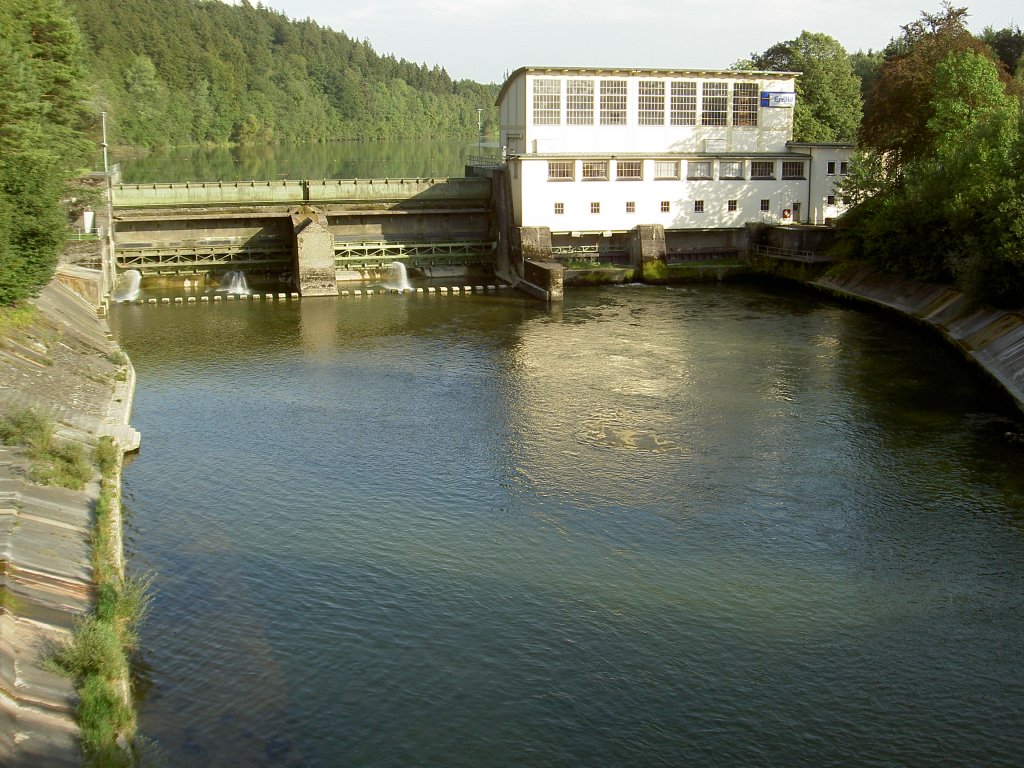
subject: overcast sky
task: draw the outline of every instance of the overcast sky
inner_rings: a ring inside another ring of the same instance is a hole
[[[679,0],[363,0],[263,0],[264,4],[294,19],[309,19],[358,39],[368,39],[375,51],[416,62],[442,66],[453,78],[502,83],[505,74],[525,65],[659,67],[723,69],[754,51],[761,52],[775,43],[796,37],[803,30],[825,33],[839,40],[849,52],[881,48],[899,32],[899,27],[919,17],[921,11],[940,12],[939,0],[733,0],[726,2]],[[1024,5],[1018,0],[980,0],[970,5],[969,28],[976,33],[990,25],[999,29],[1015,23],[1024,27]]]

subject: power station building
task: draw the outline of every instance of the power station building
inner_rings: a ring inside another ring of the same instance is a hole
[[[792,141],[796,72],[522,67],[510,75],[499,92],[500,140],[505,152],[515,226],[549,228],[554,239],[610,236],[644,225],[660,225],[666,232],[722,234],[744,228],[748,222],[825,224],[843,210],[834,185],[847,171],[852,145],[799,143]]]

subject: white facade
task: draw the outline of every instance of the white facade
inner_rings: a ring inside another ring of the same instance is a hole
[[[840,212],[833,183],[846,171],[851,146],[796,144],[791,141],[796,73],[686,70],[551,68],[526,67],[513,72],[499,93],[501,143],[505,148],[517,226],[548,226],[553,233],[591,233],[628,231],[641,224],[660,224],[666,229],[715,229],[740,227],[751,221],[822,223]]]

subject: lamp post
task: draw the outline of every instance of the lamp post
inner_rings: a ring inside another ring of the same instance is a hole
[[[482,156],[482,108],[477,108],[478,116],[478,155]]]

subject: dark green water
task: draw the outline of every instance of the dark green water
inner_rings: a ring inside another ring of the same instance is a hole
[[[115,157],[122,170],[122,178],[125,183],[139,183],[263,179],[446,177],[464,177],[465,165],[471,155],[497,156],[498,148],[491,143],[482,145],[460,140],[421,140],[323,143],[319,144],[272,144],[252,146],[203,148],[199,147],[171,148],[137,158]]]
[[[132,569],[156,571],[158,591],[144,632],[142,728],[166,749],[174,766],[625,766],[1024,765],[1024,450],[1003,435],[1017,427],[998,400],[947,350],[908,326],[809,297],[741,287],[577,289],[553,310],[514,294],[313,299],[291,302],[115,307],[111,322],[140,374],[134,421],[143,434],[143,450],[124,473]]]

